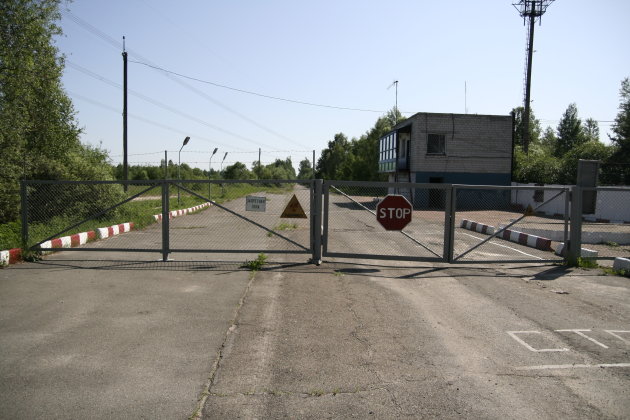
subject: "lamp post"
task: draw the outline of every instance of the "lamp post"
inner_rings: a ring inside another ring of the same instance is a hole
[[[217,153],[218,149],[219,148],[215,148],[210,157],[209,168],[209,180],[211,180],[211,161],[213,156]],[[209,183],[208,192],[208,199],[211,199],[211,183]]]
[[[225,152],[224,156],[221,163],[221,176],[223,177],[222,171],[223,165],[224,162],[228,154],[228,152]],[[222,190],[222,195],[224,198],[225,194],[225,189],[223,184],[221,184]]]
[[[181,151],[185,145],[187,145],[191,137],[187,136],[184,140],[182,145],[179,151],[178,158],[178,182],[180,179],[180,175],[181,157]],[[178,207],[180,204],[180,188],[178,184]]]

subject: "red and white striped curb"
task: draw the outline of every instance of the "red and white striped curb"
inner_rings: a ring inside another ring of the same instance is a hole
[[[473,221],[468,220],[466,219],[462,219],[460,227],[463,228],[480,233],[489,234],[494,234],[495,228],[492,226],[487,225]]]
[[[21,260],[21,248],[12,248],[14,249],[0,251],[0,265],[4,265],[13,264]]]
[[[582,257],[589,258],[596,258],[598,255],[598,251],[584,248],[581,248],[580,256]],[[566,257],[567,252],[565,248],[565,245],[562,241],[561,244],[560,242],[556,248],[555,253],[555,254],[559,256]]]
[[[85,244],[87,242],[95,239],[96,235],[94,231],[87,232],[83,232],[46,241],[40,244],[40,248],[67,248],[74,247]]]
[[[551,239],[541,237],[508,229],[506,229],[495,237],[538,249],[548,251],[552,251],[551,243]],[[496,229],[494,226],[484,224],[464,219],[463,218],[460,227],[480,233],[492,235]]]
[[[551,239],[546,238],[526,233],[516,231],[507,229],[500,233],[497,237],[517,243],[531,247],[541,250],[548,251],[552,251],[551,243]]]
[[[194,206],[186,209],[174,210],[169,212],[169,219],[180,216],[185,215],[189,213],[195,212],[200,210],[211,205],[211,203],[207,202],[200,205]],[[162,219],[162,214],[157,214],[153,216],[156,221],[161,221]]]
[[[65,248],[76,247],[85,244],[90,241],[97,239],[105,239],[109,237],[128,232],[132,230],[134,226],[134,222],[130,222],[122,224],[99,228],[95,231],[88,231],[49,240],[40,244],[40,247],[45,249],[58,248]],[[13,249],[0,251],[0,265],[4,265],[13,264],[21,260],[21,248],[15,248]],[[42,252],[46,254],[53,251],[46,250]]]
[[[132,230],[134,226],[134,222],[125,223],[101,228],[97,228],[98,238],[101,239],[105,239],[109,237],[128,232]]]

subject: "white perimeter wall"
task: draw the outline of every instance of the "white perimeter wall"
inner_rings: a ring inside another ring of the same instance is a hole
[[[613,222],[630,222],[630,188],[623,186],[623,191],[598,191],[597,196],[596,213],[592,215],[585,215],[585,219],[604,219]],[[525,208],[530,205],[534,208],[542,203],[534,201],[534,196],[535,190],[512,190],[511,195],[512,204],[520,204]],[[545,213],[549,215],[564,214],[565,208],[565,194],[563,194],[537,210]],[[558,190],[545,190],[543,202],[546,201],[558,193]],[[522,184],[513,182],[512,186],[533,186],[536,184]],[[564,185],[545,185],[545,187],[553,187],[564,188]]]

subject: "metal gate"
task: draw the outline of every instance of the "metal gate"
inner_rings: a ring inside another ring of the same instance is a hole
[[[307,254],[317,264],[325,257],[465,263],[520,262],[560,262],[565,258],[552,252],[569,242],[569,187],[496,186],[306,180],[159,180],[154,181],[26,181],[22,183],[22,233],[23,249],[43,252],[65,250],[159,253],[165,261],[172,253],[221,254],[228,259],[244,254]],[[404,195],[412,205],[412,220],[402,231],[388,231],[378,223],[375,213],[377,205],[388,194]],[[573,218],[581,220],[581,214]]]
[[[444,261],[445,250],[448,246],[446,239],[449,223],[446,207],[450,204],[447,198],[449,185],[433,184],[333,181],[325,181],[323,185],[324,195],[324,214],[323,257],[332,257],[391,260],[428,261]],[[377,222],[375,210],[378,202],[389,194],[399,194],[405,196],[413,206],[412,222],[402,231],[387,231]]]
[[[225,258],[234,258],[234,254],[307,254],[319,260],[319,253],[313,253],[314,231],[312,227],[315,195],[313,189],[314,181],[280,180],[158,180],[154,181],[23,181],[22,186],[22,240],[24,249],[41,252],[60,251],[78,251],[160,253],[165,262],[172,253],[222,254]],[[297,201],[297,213],[286,212],[288,205]]]
[[[460,263],[527,262],[561,262],[564,258],[553,253],[560,243],[567,243],[569,231],[569,188],[462,185],[438,184],[325,181],[323,185],[324,197],[323,256],[327,257]],[[376,205],[388,194],[404,195],[412,205],[412,222],[400,231],[387,231],[376,221]],[[524,195],[533,196],[535,205],[526,207],[521,204]]]

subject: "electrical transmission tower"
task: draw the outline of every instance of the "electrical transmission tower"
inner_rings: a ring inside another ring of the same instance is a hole
[[[524,93],[523,133],[522,135],[524,152],[528,153],[529,140],[530,109],[531,78],[532,68],[533,46],[535,24],[536,20],[541,24],[541,18],[548,7],[554,0],[522,0],[512,4],[519,12],[527,26],[527,36],[526,57],[525,70]]]

